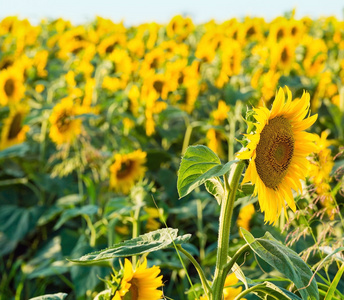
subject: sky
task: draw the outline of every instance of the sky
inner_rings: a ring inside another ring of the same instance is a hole
[[[296,18],[300,18],[306,15],[312,18],[318,18],[324,16],[334,16],[343,21],[344,0],[301,0],[297,1],[293,0],[226,0],[169,0],[69,0],[0,0],[0,19],[9,16],[15,15],[21,18],[27,18],[33,23],[37,23],[42,19],[55,19],[59,17],[70,20],[74,24],[86,23],[93,20],[95,16],[99,16],[110,19],[116,22],[124,21],[124,25],[137,25],[141,23],[154,21],[160,23],[166,23],[176,14],[189,15],[196,24],[203,23],[213,19],[220,22],[234,17],[255,16],[263,17],[268,21],[289,11],[296,8]]]

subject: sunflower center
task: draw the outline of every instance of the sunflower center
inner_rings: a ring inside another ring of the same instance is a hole
[[[283,39],[284,33],[283,29],[279,29],[277,33],[277,40],[280,40],[282,37]]]
[[[161,94],[163,89],[163,82],[160,80],[156,80],[153,85],[153,86],[157,93]]]
[[[135,278],[134,278],[130,281],[131,285],[131,286],[128,293],[126,294],[125,295],[123,300],[138,300],[139,298],[139,283],[137,279]]]
[[[152,69],[156,69],[158,66],[159,61],[158,60],[157,58],[154,58],[150,65],[151,70]]]
[[[117,178],[122,179],[126,177],[130,174],[131,174],[132,170],[134,166],[134,161],[130,160],[127,161],[123,162],[122,162],[120,170],[117,173]]]
[[[285,118],[281,116],[271,119],[269,122],[264,128],[261,133],[259,142],[256,149],[256,160],[255,158],[257,172],[261,179],[267,187],[276,190],[286,175],[293,156],[295,142],[292,128],[290,122]]]
[[[288,52],[286,48],[287,47],[284,47],[282,52],[281,55],[281,59],[284,63],[287,62],[289,57]]]
[[[7,96],[7,97],[11,97],[13,94],[15,89],[15,85],[13,79],[9,78],[11,79],[6,80],[4,87],[4,90]]]
[[[56,123],[57,126],[60,132],[63,133],[67,131],[68,131],[71,122],[70,117],[66,112],[63,112],[59,117]]]
[[[248,38],[255,34],[256,32],[255,28],[252,26],[247,30],[246,34],[246,38]]]
[[[10,128],[8,134],[8,138],[9,140],[15,138],[19,133],[21,129],[21,127],[22,115],[19,113],[17,113],[14,117],[11,123]]]

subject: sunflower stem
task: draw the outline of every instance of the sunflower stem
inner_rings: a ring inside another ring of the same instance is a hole
[[[210,295],[211,291],[211,288],[201,267],[191,254],[184,249],[182,247],[180,244],[177,244],[177,249],[181,252],[189,259],[196,269],[201,280],[203,289],[206,295]]]
[[[140,228],[139,218],[140,214],[141,205],[137,205],[137,207],[135,210],[132,220],[133,229],[132,230],[132,237],[133,239],[138,237],[139,236]],[[137,256],[132,256],[132,264],[135,265],[136,265],[137,260]]]
[[[223,268],[224,270],[224,274],[226,274],[227,275],[232,268],[233,266],[241,255],[251,249],[249,244],[246,244],[240,248],[230,260],[227,264],[225,264]]]
[[[221,210],[219,222],[219,227],[218,246],[216,264],[213,283],[212,288],[212,300],[219,300],[223,298],[223,290],[226,276],[225,269],[226,264],[227,266],[228,254],[228,250],[230,233],[231,221],[233,212],[235,197],[240,178],[244,167],[244,161],[241,160],[233,166],[230,173],[229,178],[224,174],[224,178],[226,193],[225,199],[221,203]]]

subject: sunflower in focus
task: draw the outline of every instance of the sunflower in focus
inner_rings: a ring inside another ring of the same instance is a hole
[[[237,154],[238,159],[249,159],[250,161],[242,183],[251,181],[255,186],[253,195],[257,195],[262,212],[265,212],[265,221],[271,223],[275,224],[281,212],[281,209],[286,207],[285,201],[294,212],[296,208],[292,191],[301,192],[302,188],[300,180],[304,180],[307,174],[308,164],[307,156],[318,149],[314,143],[316,135],[304,131],[316,121],[317,115],[307,117],[310,104],[310,96],[308,92],[304,92],[301,98],[292,100],[292,96],[290,90],[286,86],[287,98],[285,102],[285,93],[281,87],[276,95],[270,112],[266,107],[254,108],[256,123],[256,133],[246,135],[249,141],[245,149]]]
[[[24,119],[29,110],[29,108],[25,105],[18,105],[14,106],[11,106],[9,115],[4,121],[1,133],[0,150],[4,149],[17,144],[24,142],[26,137],[26,133],[29,129],[29,125],[22,125]]]
[[[114,163],[110,167],[110,187],[114,189],[115,191],[125,193],[123,194],[128,194],[133,185],[140,179],[145,175],[146,169],[144,165],[146,161],[146,152],[139,150],[126,154],[114,154]]]
[[[82,123],[82,119],[76,119],[75,117],[80,114],[80,107],[74,103],[72,99],[68,97],[62,99],[60,103],[55,106],[49,118],[51,126],[49,134],[50,138],[58,145],[66,143],[72,143],[75,138],[81,133]]]
[[[24,95],[25,89],[23,82],[23,75],[21,71],[14,67],[9,67],[11,68],[0,70],[0,104],[4,106],[19,102]]]
[[[159,287],[163,286],[162,279],[162,275],[158,276],[160,272],[160,268],[158,266],[154,266],[150,268],[147,268],[147,261],[146,259],[133,270],[132,263],[127,259],[125,259],[124,268],[124,272],[120,287],[116,292],[112,300],[157,300],[162,298],[163,294],[161,290],[158,290]]]

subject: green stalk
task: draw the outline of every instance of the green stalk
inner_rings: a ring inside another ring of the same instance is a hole
[[[236,262],[239,257],[244,253],[250,249],[250,245],[248,244],[246,244],[240,248],[230,260],[224,267],[224,274],[226,274],[227,275],[232,268],[233,266]]]
[[[137,205],[137,207],[135,210],[134,214],[132,218],[133,229],[132,230],[132,237],[133,239],[138,237],[139,236],[140,228],[139,218],[141,205]],[[135,267],[137,260],[137,256],[132,256],[132,263]]]
[[[178,244],[176,245],[179,251],[181,252],[189,259],[196,269],[200,277],[204,292],[209,296],[211,292],[211,288],[200,265],[199,264],[190,253],[188,253],[185,249],[184,250],[180,244]]]
[[[205,256],[205,252],[206,236],[203,229],[203,214],[202,209],[203,211],[202,201],[198,199],[196,203],[197,203],[197,230],[198,230],[197,234],[199,239],[200,249],[199,248],[200,256],[200,261],[204,260]]]
[[[228,179],[226,175],[224,175],[224,179],[226,192],[226,199],[223,199],[221,206],[221,210],[219,222],[218,251],[217,256],[216,265],[213,284],[212,287],[213,290],[212,297],[213,300],[218,300],[222,299],[223,294],[223,290],[226,276],[224,268],[227,263],[229,241],[231,222],[233,212],[235,197],[240,178],[244,167],[244,161],[240,161],[233,166]]]
[[[87,225],[90,230],[91,235],[90,240],[90,246],[93,247],[95,246],[96,242],[96,232],[95,228],[92,223],[92,221],[90,217],[88,215],[84,214],[83,216],[86,221]]]
[[[235,117],[233,113],[231,113],[230,116],[230,121],[229,123],[230,127],[228,139],[228,161],[232,161],[234,158],[234,149],[235,133],[236,121]]]
[[[186,116],[185,120],[186,130],[184,137],[182,149],[182,155],[184,154],[189,144],[193,127],[190,123],[189,119]]]

